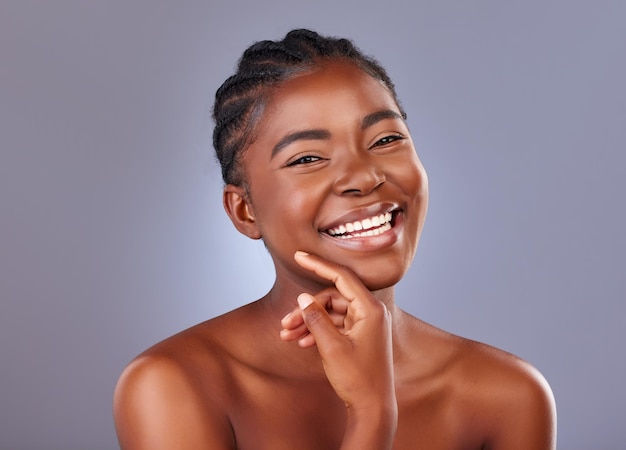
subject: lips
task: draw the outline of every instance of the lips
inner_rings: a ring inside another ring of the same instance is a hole
[[[396,219],[401,210],[398,204],[394,202],[383,202],[363,206],[351,210],[336,218],[325,226],[320,228],[320,232],[334,239],[347,240],[353,238],[377,236],[383,234],[392,229],[395,225]]]

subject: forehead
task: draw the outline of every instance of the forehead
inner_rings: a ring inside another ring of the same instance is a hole
[[[343,61],[325,63],[319,67],[281,83],[270,95],[259,123],[257,138],[263,139],[269,135],[279,135],[305,128],[321,128],[328,129],[359,124],[364,117],[373,112],[384,110],[400,111],[388,89],[382,82],[374,78],[352,63]]]

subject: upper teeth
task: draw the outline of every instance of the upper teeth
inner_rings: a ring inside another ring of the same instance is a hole
[[[374,233],[377,231],[381,232],[391,228],[392,213],[388,212],[383,214],[358,221],[346,223],[330,229],[326,232],[332,236],[338,236],[350,233],[357,232],[356,236],[361,235],[374,235],[380,233]],[[370,230],[370,229],[375,228],[375,230]],[[366,232],[367,229],[371,232]],[[361,231],[364,233],[357,233]],[[379,230],[378,227],[382,227]]]

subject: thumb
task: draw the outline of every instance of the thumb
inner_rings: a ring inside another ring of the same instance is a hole
[[[323,358],[325,350],[340,342],[341,335],[332,321],[328,313],[321,304],[317,302],[313,296],[307,293],[302,293],[297,297],[298,304],[301,310],[302,316],[305,324],[315,341]],[[302,346],[309,346],[305,335],[300,344]]]

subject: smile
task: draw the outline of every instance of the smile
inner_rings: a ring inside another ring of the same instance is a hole
[[[345,223],[327,230],[327,233],[335,238],[348,239],[359,237],[377,236],[391,229],[393,216],[391,212],[387,212],[376,216],[357,221]]]

